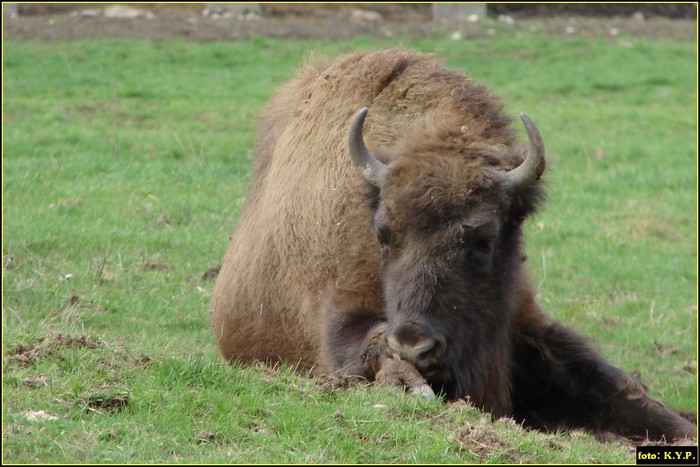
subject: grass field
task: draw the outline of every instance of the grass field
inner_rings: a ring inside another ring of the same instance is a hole
[[[525,431],[504,419],[493,424],[464,403],[425,402],[393,390],[363,386],[344,389],[281,369],[230,367],[221,364],[209,329],[208,302],[213,283],[201,275],[221,262],[250,178],[256,115],[278,85],[291,77],[307,52],[331,54],[396,45],[399,41],[359,39],[341,42],[259,39],[229,43],[151,42],[116,40],[4,43],[3,119],[3,459],[11,463],[265,463],[442,462],[634,463],[634,449],[623,443],[601,444],[583,432],[547,434]],[[548,148],[547,208],[530,221],[526,232],[531,270],[545,310],[589,337],[612,363],[640,374],[654,396],[677,408],[697,408],[696,344],[697,340],[697,142],[696,50],[693,42],[523,36],[477,40],[425,40],[402,45],[439,54],[452,67],[462,69],[503,97],[510,114],[526,110],[539,125]]]

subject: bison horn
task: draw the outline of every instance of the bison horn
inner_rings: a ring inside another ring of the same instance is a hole
[[[528,136],[529,144],[529,149],[525,160],[522,164],[508,172],[505,177],[504,183],[508,191],[513,192],[528,186],[541,177],[545,167],[544,158],[544,144],[540,133],[536,125],[525,112],[521,112],[520,117],[525,127]]]
[[[362,174],[368,182],[376,187],[380,188],[387,166],[383,163],[375,158],[367,148],[364,142],[362,129],[368,110],[365,106],[357,112],[351,124],[349,135],[349,152],[356,166],[360,168]]]

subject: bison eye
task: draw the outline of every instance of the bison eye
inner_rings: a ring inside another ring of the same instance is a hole
[[[495,243],[495,239],[489,237],[485,237],[474,241],[471,246],[467,254],[468,261],[470,265],[470,269],[475,272],[482,273],[487,273],[491,270],[493,258],[493,252]]]
[[[474,249],[482,253],[490,253],[492,249],[494,244],[493,239],[489,238],[483,238],[474,243]]]

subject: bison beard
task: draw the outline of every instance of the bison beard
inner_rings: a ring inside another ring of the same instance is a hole
[[[261,119],[254,177],[212,296],[213,330],[222,355],[228,362],[281,361],[320,373],[342,372],[382,383],[403,386],[419,394],[440,393],[450,399],[469,397],[476,405],[498,416],[510,415],[532,427],[547,430],[581,427],[594,432],[612,432],[629,437],[665,439],[695,437],[696,426],[649,397],[644,384],[606,362],[580,335],[542,314],[527,276],[521,242],[523,221],[534,212],[544,196],[540,178],[545,169],[544,146],[539,131],[528,115],[520,114],[529,142],[517,145],[510,119],[487,89],[461,74],[444,68],[429,56],[401,50],[346,55],[335,62],[313,61],[270,102]]]

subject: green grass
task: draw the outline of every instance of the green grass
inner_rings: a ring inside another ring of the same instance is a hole
[[[200,278],[206,270],[221,262],[249,181],[256,116],[276,87],[288,79],[310,50],[332,54],[391,46],[400,41],[359,39],[340,42],[259,39],[228,43],[149,42],[118,40],[3,44],[3,257],[13,259],[3,278],[3,458],[12,463],[195,463],[470,462],[633,463],[633,450],[621,443],[601,444],[582,433],[550,435],[525,431],[502,420],[493,425],[467,405],[420,401],[393,390],[360,386],[343,390],[282,370],[222,366],[209,330],[208,302],[213,282]],[[694,42],[624,41],[525,36],[453,41],[436,38],[401,45],[445,56],[448,65],[465,70],[503,97],[508,112],[526,111],[537,121],[547,143],[549,200],[544,211],[530,221],[526,234],[532,272],[545,310],[591,338],[609,360],[629,371],[640,371],[653,395],[678,408],[696,409],[697,250],[696,55]],[[471,427],[481,433],[496,430],[505,445],[483,452],[459,435]],[[11,356],[19,344],[36,346],[38,357],[26,365]],[[62,345],[58,336],[86,336],[94,346]],[[31,421],[26,416],[41,409],[57,420]]]

